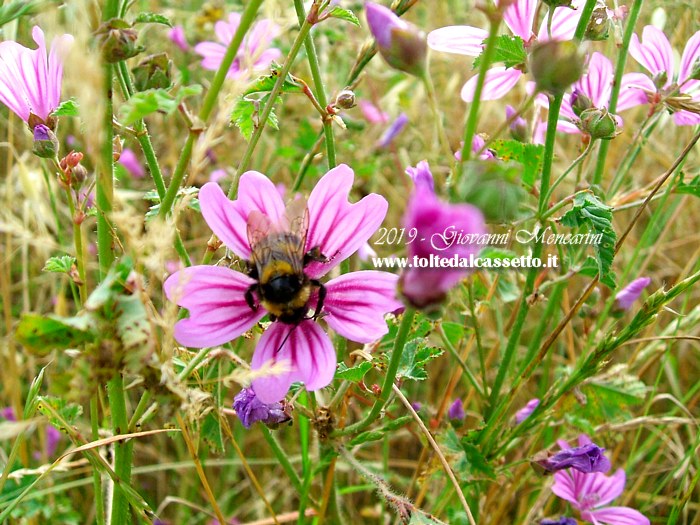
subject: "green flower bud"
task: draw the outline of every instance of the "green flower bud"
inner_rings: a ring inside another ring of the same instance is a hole
[[[96,36],[101,48],[103,59],[109,63],[116,63],[127,59],[137,55],[145,49],[144,47],[136,44],[138,37],[137,31],[131,27],[128,23],[120,19],[111,19],[100,26],[96,32]]]
[[[588,109],[594,108],[593,101],[584,94],[575,88],[570,98],[570,102],[573,111],[576,116],[580,117],[582,112]]]
[[[533,46],[529,60],[529,68],[535,80],[538,90],[549,92],[554,94],[561,93],[569,86],[580,78],[583,72],[583,57],[577,44],[572,41],[562,41],[550,40]]]
[[[341,109],[349,109],[353,108],[356,104],[356,97],[353,91],[345,89],[338,93],[338,94],[333,105]]]
[[[609,34],[610,22],[607,11],[606,6],[600,6],[595,8],[593,12],[584,34],[584,39],[594,41],[599,41],[606,40]]]
[[[134,75],[134,82],[135,86],[138,91],[144,91],[150,89],[167,89],[172,85],[171,74],[172,66],[172,62],[168,57],[166,53],[160,53],[145,57],[132,71]]]
[[[43,158],[55,158],[59,149],[59,145],[58,140],[53,132],[44,124],[39,124],[34,127],[33,133],[34,137],[33,152],[36,156]]]
[[[543,0],[543,3],[547,5],[550,9],[554,9],[558,7],[563,7],[572,8],[573,10],[572,4],[572,0]]]
[[[581,120],[579,126],[581,130],[589,135],[594,139],[608,140],[612,139],[619,133],[616,118],[605,109],[591,108],[583,111],[580,116]]]

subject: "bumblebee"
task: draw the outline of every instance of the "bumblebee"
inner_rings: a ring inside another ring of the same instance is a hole
[[[251,310],[256,310],[261,304],[268,312],[272,321],[276,320],[288,324],[299,324],[302,320],[307,319],[308,304],[314,290],[318,289],[318,299],[314,314],[310,318],[317,318],[322,311],[326,290],[323,284],[318,280],[309,278],[304,271],[305,267],[312,262],[329,262],[317,247],[305,252],[306,239],[309,226],[308,210],[304,199],[297,199],[290,203],[280,224],[274,225],[266,215],[258,211],[251,211],[247,223],[247,234],[252,256],[248,264],[248,275],[258,281],[249,287],[245,294],[245,299]],[[255,304],[255,293],[259,304]]]

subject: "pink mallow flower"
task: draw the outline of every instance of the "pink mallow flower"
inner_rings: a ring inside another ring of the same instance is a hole
[[[656,104],[669,95],[673,97],[685,96],[687,102],[700,107],[700,80],[691,79],[692,73],[697,71],[700,54],[700,31],[696,32],[688,41],[681,57],[680,68],[676,74],[673,50],[667,36],[660,30],[651,25],[643,27],[641,42],[636,34],[632,35],[629,47],[629,54],[650,73],[657,81],[642,73],[632,73],[628,75],[630,86],[626,89],[632,89],[640,104],[650,103]],[[693,125],[700,124],[700,113],[690,111],[671,105],[674,111],[673,118],[676,125]]]
[[[261,403],[274,403],[284,398],[292,382],[303,381],[307,389],[313,391],[327,386],[333,378],[337,360],[331,340],[316,320],[321,318],[339,335],[360,343],[369,343],[383,336],[388,330],[383,316],[402,307],[395,294],[398,276],[381,271],[359,271],[344,274],[324,283],[326,293],[321,313],[290,324],[275,319],[267,328],[258,342],[251,363],[253,371],[275,365],[269,374],[253,379],[252,388]],[[177,322],[173,333],[178,342],[189,347],[210,347],[231,341],[250,329],[268,313],[254,291],[257,308],[251,308],[246,300],[246,293],[258,284],[253,278],[229,268],[205,265],[186,268],[170,276],[164,283],[164,290],[170,300],[189,310],[190,317]],[[328,262],[312,262],[302,269],[309,279],[317,280],[358,250],[376,231],[386,215],[388,204],[381,195],[371,194],[353,204],[347,201],[355,175],[347,165],[340,165],[322,176],[307,201],[308,227],[304,249],[308,252],[317,247]],[[207,183],[200,189],[199,198],[203,217],[213,231],[233,253],[245,260],[251,260],[252,253],[247,233],[249,221],[269,220],[277,232],[286,221],[284,201],[271,181],[261,173],[250,171],[241,176],[237,200],[230,201],[216,183]],[[318,291],[313,291],[305,308],[315,312],[318,302]]]
[[[29,123],[30,115],[34,115],[46,123],[50,115],[58,106],[60,102],[63,71],[62,61],[73,41],[73,37],[67,34],[54,38],[48,55],[43,32],[39,26],[33,26],[32,36],[38,47],[37,49],[29,49],[14,41],[0,42],[0,101],[24,121]]]
[[[409,199],[403,222],[408,232],[415,228],[416,235],[414,241],[408,245],[408,254],[412,261],[415,256],[427,263],[432,254],[441,258],[466,257],[479,251],[480,245],[470,241],[470,234],[480,235],[487,232],[483,215],[479,209],[469,204],[451,204],[441,201],[434,193],[431,173],[427,162],[423,161],[414,168],[409,168],[406,173],[414,179],[414,190]],[[403,272],[400,278],[400,290],[405,299],[414,306],[420,308],[429,308],[441,302],[448,291],[458,283],[468,274],[468,270],[457,268],[425,268],[414,266]]]
[[[516,424],[519,424],[526,420],[535,410],[539,405],[541,401],[537,398],[533,398],[527,402],[525,406],[516,412],[515,417]]]
[[[246,36],[229,70],[227,77],[234,79],[248,76],[251,71],[258,71],[267,69],[273,61],[279,59],[282,55],[279,49],[269,47],[271,41],[281,33],[278,26],[270,20],[261,20],[255,24]],[[233,37],[240,23],[241,14],[231,13],[227,21],[218,21],[215,25],[215,31],[219,42],[203,42],[196,45],[194,51],[203,57],[202,67],[209,70],[217,70],[220,66],[227,48]]]
[[[168,33],[169,39],[180,49],[185,52],[189,51],[190,47],[185,35],[184,26],[178,25],[172,28]]]
[[[640,296],[643,291],[651,282],[651,278],[647,277],[642,277],[634,280],[616,294],[615,301],[615,306],[621,310],[629,310],[633,304]]]
[[[621,495],[624,489],[626,481],[626,476],[623,469],[618,469],[611,477],[600,471],[582,472],[572,467],[566,470],[560,470],[554,473],[554,484],[551,489],[557,496],[570,502],[572,506],[580,512],[582,519],[597,525],[650,525],[650,520],[636,510],[628,507],[612,507],[607,505]],[[585,435],[580,435],[578,449],[592,444],[591,440]],[[572,449],[566,441],[561,440],[557,443],[563,448],[562,453]]]
[[[120,155],[118,163],[122,165],[133,178],[140,179],[145,176],[145,170],[142,164],[139,160],[134,151],[129,148],[124,148]]]
[[[520,37],[524,42],[526,48],[530,47],[534,41],[561,40],[572,40],[581,12],[579,8],[584,4],[581,0],[573,0],[572,5],[574,9],[566,7],[556,7],[552,15],[551,28],[548,28],[547,15],[542,22],[537,35],[532,32],[538,5],[537,0],[517,0],[506,7],[503,15],[505,23],[514,35]],[[448,26],[431,31],[428,36],[428,44],[433,50],[470,56],[479,56],[483,50],[483,43],[489,33],[483,29],[470,26]],[[481,100],[494,100],[502,98],[516,85],[523,73],[519,68],[514,67],[494,66],[487,71],[481,96]],[[461,96],[464,101],[472,102],[477,81],[476,74],[462,87]]]

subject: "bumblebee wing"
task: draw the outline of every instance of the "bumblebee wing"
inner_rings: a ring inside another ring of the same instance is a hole
[[[250,212],[247,222],[247,235],[253,260],[259,268],[264,265],[265,261],[271,257],[270,249],[265,247],[261,241],[267,237],[272,230],[272,224],[269,218],[264,214],[256,210]]]
[[[303,260],[306,251],[305,247],[306,243],[307,234],[309,226],[309,214],[306,200],[301,198],[291,201],[287,206],[285,212],[285,218],[287,225],[287,231],[291,232],[298,238],[298,242],[292,243],[295,244],[293,249],[294,253]]]

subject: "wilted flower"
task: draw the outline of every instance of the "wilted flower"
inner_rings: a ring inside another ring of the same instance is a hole
[[[250,428],[254,422],[260,421],[265,424],[273,427],[290,420],[290,415],[285,411],[282,403],[276,402],[267,404],[260,401],[256,396],[254,391],[249,388],[243,388],[234,398],[233,407],[240,420],[244,427]]]
[[[183,51],[189,51],[190,46],[186,38],[183,26],[177,25],[172,28],[168,33],[169,39],[179,48]]]
[[[553,477],[555,481],[552,490],[557,496],[570,502],[573,507],[580,511],[581,519],[597,524],[604,523],[608,525],[649,525],[650,521],[637,510],[627,507],[612,507],[606,506],[623,493],[626,480],[624,469],[618,469],[611,477],[600,472],[584,473],[574,469],[569,470],[556,472]]]
[[[412,180],[415,186],[425,186],[434,192],[434,180],[427,161],[423,160],[418,163],[415,167],[410,167],[406,168],[405,172]]]
[[[634,33],[630,42],[629,54],[648,71],[653,78],[641,73],[629,74],[630,82],[627,88],[633,91],[629,96],[636,96],[640,104],[651,102],[655,104],[662,100],[674,111],[673,118],[676,125],[695,125],[700,123],[700,80],[694,78],[694,71],[700,58],[700,31],[696,32],[688,41],[682,55],[679,69],[676,75],[672,45],[661,30],[649,25],[644,27],[641,41]],[[692,108],[689,112],[685,107]]]
[[[358,105],[365,119],[369,122],[373,124],[381,124],[389,122],[389,115],[385,112],[382,111],[369,101],[364,99],[358,100]]]
[[[565,469],[572,468],[581,472],[587,473],[596,472],[605,472],[609,471],[611,466],[609,461],[604,454],[605,449],[598,446],[591,442],[586,442],[577,447],[570,448],[566,448],[546,459],[536,461],[537,464],[549,472],[554,472]]]
[[[454,402],[451,405],[448,410],[448,415],[449,419],[458,421],[462,421],[466,415],[464,409],[462,405],[462,401],[460,398],[456,398]]]
[[[380,53],[389,65],[399,70],[418,76],[425,72],[427,49],[426,35],[413,25],[401,19],[391,10],[381,5],[369,1],[365,5],[365,12],[370,30],[375,39]]]
[[[525,406],[516,412],[515,417],[516,423],[519,424],[529,417],[540,404],[540,400],[538,398],[534,398],[527,402]]]
[[[233,79],[248,76],[251,70],[258,71],[267,69],[273,61],[279,59],[282,55],[280,50],[276,48],[268,48],[272,40],[280,34],[280,28],[270,20],[262,20],[254,24],[246,36],[226,76]],[[203,42],[196,45],[194,51],[203,57],[202,67],[209,70],[217,70],[221,64],[227,48],[231,41],[240,23],[241,14],[231,13],[227,21],[218,21],[215,25],[215,31],[219,42]]]
[[[137,157],[134,151],[129,148],[124,148],[121,153],[118,163],[122,165],[133,178],[139,179],[145,177],[145,169]]]
[[[517,116],[513,118],[516,114],[516,110],[510,105],[506,105],[506,120],[510,121],[509,126],[512,138],[521,142],[527,142],[528,132],[529,132],[527,122],[522,116]]]
[[[534,45],[529,56],[529,67],[538,90],[555,94],[561,93],[581,77],[583,70],[583,57],[577,42],[550,40],[544,42],[540,42]]]
[[[542,21],[537,36],[533,32],[533,28],[538,2],[534,0],[515,0],[506,7],[503,14],[504,22],[515,36],[522,38],[527,49],[536,41],[558,40],[562,41],[572,39],[581,13],[582,0],[575,0],[571,3],[576,9],[561,6],[554,9],[549,28],[547,19]],[[486,30],[470,26],[449,26],[432,31],[428,36],[428,45],[434,50],[471,56],[479,56],[483,50],[483,43],[489,35]],[[481,96],[482,100],[494,100],[502,98],[515,86],[523,73],[522,68],[515,67],[494,66],[487,71]],[[461,93],[462,99],[470,103],[473,99],[478,76],[474,75],[463,87]]]
[[[387,148],[391,143],[402,131],[408,122],[408,117],[405,113],[401,113],[386,130],[378,141],[376,145],[377,148]]]
[[[636,279],[630,283],[624,288],[616,294],[615,301],[615,305],[622,310],[629,310],[634,302],[638,299],[643,291],[651,282],[651,278],[647,277],[641,277]]]
[[[50,51],[47,56],[44,33],[37,25],[32,28],[32,36],[38,47],[35,51],[13,41],[0,42],[0,101],[9,107],[15,114],[29,124],[31,114],[41,120],[32,124],[42,123],[54,127],[49,116],[58,106],[60,102],[63,67],[62,62],[74,38],[70,35],[65,34],[53,40]]]
[[[414,168],[423,174],[415,179],[414,190],[409,199],[403,222],[407,232],[414,228],[417,233],[415,241],[408,245],[408,256],[428,259],[431,254],[444,258],[467,257],[478,252],[480,248],[477,244],[469,241],[469,234],[485,234],[486,228],[483,215],[479,209],[469,204],[449,204],[438,199],[424,173],[430,174],[427,164]],[[418,308],[426,308],[434,306],[443,300],[447,292],[467,275],[468,270],[457,268],[422,268],[414,266],[402,273],[399,283],[402,294],[409,303]],[[457,242],[457,234],[462,236],[462,242]]]
[[[290,323],[277,320],[269,325],[257,344],[251,363],[253,371],[275,364],[277,373],[252,380],[252,388],[261,403],[273,403],[284,398],[292,382],[302,380],[309,391],[327,387],[335,374],[336,356],[332,343],[315,318],[321,318],[339,335],[360,343],[372,342],[388,332],[383,315],[402,307],[394,295],[398,276],[381,271],[358,271],[344,274],[325,283],[326,293],[321,314]],[[170,276],[163,285],[167,297],[189,311],[190,317],[177,322],[173,334],[179,343],[192,347],[210,347],[228,342],[247,331],[268,313],[257,296],[255,309],[248,304],[245,294],[258,285],[253,278],[229,268],[203,265],[186,268]],[[383,197],[371,193],[353,205],[347,200],[354,178],[353,170],[341,164],[321,178],[310,195],[307,205],[309,223],[304,252],[317,248],[329,260],[325,262],[312,262],[302,269],[309,279],[317,280],[355,252],[374,234],[386,215],[388,204]],[[199,199],[203,217],[213,231],[233,253],[245,260],[251,259],[252,252],[247,233],[249,216],[255,212],[255,219],[267,218],[276,229],[286,220],[284,203],[273,183],[261,173],[250,171],[241,176],[237,200],[231,202],[216,183],[206,183],[199,192]],[[318,292],[313,290],[304,308],[315,311],[318,304]]]

